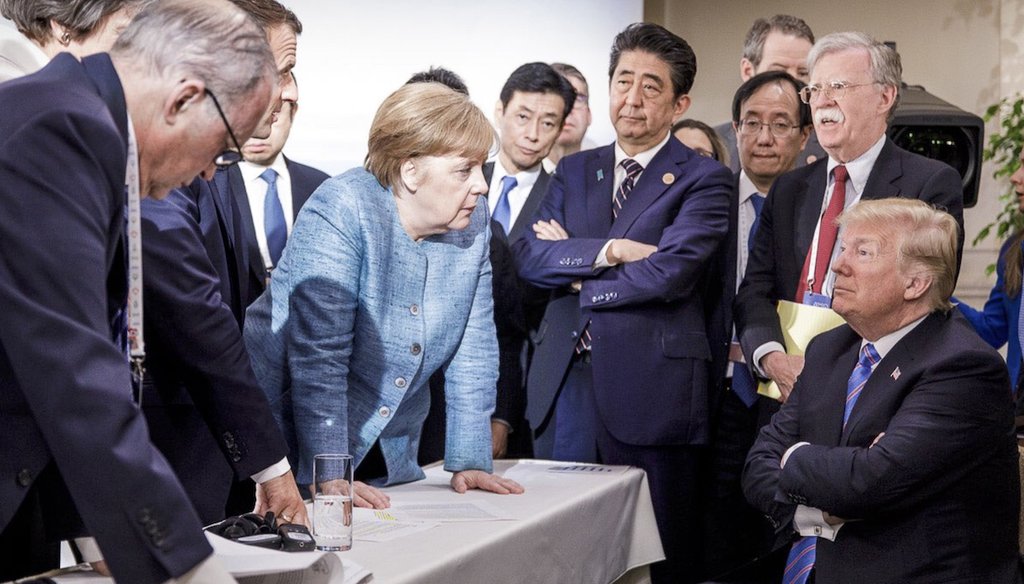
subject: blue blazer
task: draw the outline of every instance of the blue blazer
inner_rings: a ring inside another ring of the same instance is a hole
[[[88,531],[96,538],[115,577],[123,582],[156,583],[183,574],[211,553],[194,511],[169,465],[150,443],[145,420],[132,399],[126,356],[112,340],[112,319],[124,304],[127,285],[123,244],[128,118],[121,83],[107,54],[86,57],[81,63],[69,54],[60,54],[40,72],[0,84],[0,288],[0,458],[0,531],[6,527],[45,467],[54,463],[64,481],[44,506],[64,506],[71,497]]]
[[[997,349],[1007,344],[1006,360],[1009,373],[1011,386],[1016,387],[1020,372],[1022,355],[1018,331],[1019,322],[1018,317],[1021,305],[1021,296],[1020,291],[1012,297],[1007,296],[1005,289],[1006,254],[1012,241],[1007,240],[1001,248],[996,265],[997,280],[984,307],[981,311],[955,299],[958,308],[981,337],[992,346]]]
[[[555,290],[535,339],[536,347],[528,379],[528,417],[535,430],[551,413],[558,389],[572,358],[579,333],[588,322],[592,340],[593,385],[602,422],[617,440],[634,445],[677,445],[706,443],[708,436],[708,403],[710,347],[706,331],[704,294],[706,271],[716,258],[727,232],[732,178],[728,170],[712,159],[701,157],[671,137],[643,172],[618,218],[613,221],[611,208],[614,177],[614,145],[578,153],[561,160],[534,221],[556,219],[570,234],[565,241],[542,241],[529,229],[513,248],[520,276],[534,285]],[[595,271],[592,267],[599,251],[611,238],[626,238],[658,246],[658,251],[645,260]],[[580,294],[568,293],[570,284],[582,279]]]
[[[494,409],[498,364],[493,308],[487,208],[481,199],[467,228],[413,242],[400,223],[394,194],[366,171],[358,167],[325,182],[303,207],[267,292],[249,308],[244,333],[256,373],[290,442],[299,484],[310,484],[314,454],[346,451],[354,456],[357,466],[378,439],[388,470],[387,485],[423,478],[417,459],[420,431],[429,407],[428,378],[443,367],[446,376],[447,430],[445,465],[446,470],[491,469],[490,416]]]

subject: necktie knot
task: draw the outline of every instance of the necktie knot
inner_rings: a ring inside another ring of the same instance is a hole
[[[518,183],[515,176],[507,175],[501,179],[501,192],[495,206],[493,214],[493,220],[500,224],[507,235],[510,230],[511,226],[511,210],[508,194],[516,187]]]
[[[765,202],[766,196],[759,193],[755,193],[750,197],[750,201],[753,207],[755,213],[755,217],[759,216]]]
[[[267,168],[259,177],[270,185],[276,183],[277,177],[277,172],[271,168]]]
[[[626,177],[633,179],[643,170],[643,166],[638,163],[634,159],[626,158],[620,164],[626,172]]]
[[[843,182],[847,181],[848,175],[848,171],[845,165],[838,165],[833,170],[833,176],[836,183]]]
[[[880,356],[872,343],[866,343],[861,350],[858,364],[862,367],[872,368],[880,359]]]

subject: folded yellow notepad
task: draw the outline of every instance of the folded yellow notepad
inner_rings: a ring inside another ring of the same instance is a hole
[[[777,309],[782,330],[787,354],[803,356],[809,341],[817,335],[837,327],[845,323],[844,319],[836,313],[832,309],[786,301],[779,301]],[[760,382],[758,389],[758,393],[774,399],[779,399],[781,394],[776,382]]]

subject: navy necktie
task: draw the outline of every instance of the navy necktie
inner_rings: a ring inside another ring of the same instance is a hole
[[[757,387],[755,381],[746,367],[742,364],[735,364],[733,368],[732,390],[748,408],[753,407],[757,400]],[[748,252],[752,250],[755,235],[759,226],[760,214],[764,204],[765,196],[755,192],[749,199],[754,209],[754,219],[751,225],[747,242]],[[742,279],[742,273],[737,276]]]
[[[510,211],[510,204],[508,198],[509,192],[517,186],[517,179],[513,176],[506,176],[501,179],[502,189],[493,214],[493,219],[499,223],[503,228],[507,235],[509,231],[511,222]]]
[[[633,159],[626,158],[619,164],[625,169],[626,173],[625,178],[616,191],[613,197],[613,206],[612,208],[613,218],[617,218],[629,195],[634,186],[635,180],[639,173],[643,171],[643,167]]]
[[[277,172],[268,168],[259,177],[269,184],[264,202],[264,226],[268,249],[272,265],[276,266],[284,249],[287,238],[287,228],[283,208],[277,191]]]
[[[748,238],[748,252],[753,249],[754,238],[760,223],[760,216],[765,200],[765,196],[759,193],[755,193],[749,199],[753,207],[754,213],[754,218],[749,231]]]

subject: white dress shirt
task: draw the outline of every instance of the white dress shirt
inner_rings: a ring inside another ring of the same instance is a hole
[[[270,255],[264,225],[264,206],[269,184],[259,176],[268,168],[271,168],[278,173],[277,190],[284,214],[288,234],[291,233],[294,218],[290,175],[283,155],[279,155],[270,167],[262,166],[244,161],[240,162],[239,166],[245,186],[258,244],[264,265],[268,270],[274,267]]]
[[[542,169],[542,165],[538,164],[532,169],[514,174],[505,169],[497,156],[493,161],[494,165],[487,198],[490,214],[492,218],[502,190],[502,179],[507,176],[514,176],[517,182],[516,186],[508,193],[508,198],[510,213],[508,227],[511,230],[523,208],[537,180]]]

